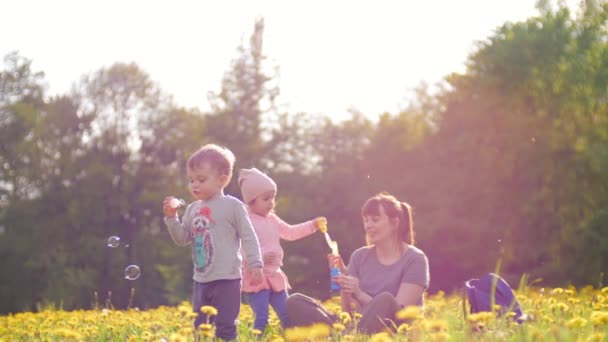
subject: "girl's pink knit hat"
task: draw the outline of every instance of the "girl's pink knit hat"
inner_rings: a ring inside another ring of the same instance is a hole
[[[239,173],[238,182],[245,203],[248,204],[259,196],[267,192],[272,191],[276,193],[277,189],[276,183],[264,173],[255,168],[249,169],[241,169]]]

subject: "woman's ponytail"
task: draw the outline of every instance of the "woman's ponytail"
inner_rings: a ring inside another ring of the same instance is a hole
[[[400,202],[401,212],[402,210],[403,216],[400,224],[402,233],[403,234],[402,239],[405,242],[411,245],[415,245],[415,238],[413,216],[412,209],[410,205],[404,202]]]

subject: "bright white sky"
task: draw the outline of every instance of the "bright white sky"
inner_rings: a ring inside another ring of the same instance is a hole
[[[534,0],[443,0],[351,1],[333,0],[281,1],[229,0],[215,1],[193,0],[152,1],[134,0],[53,0],[0,0],[0,57],[14,50],[33,61],[33,69],[45,72],[50,95],[67,92],[81,76],[118,62],[136,62],[166,92],[173,95],[176,103],[186,107],[208,108],[206,93],[219,90],[223,74],[237,55],[236,47],[250,36],[256,15],[265,17],[264,49],[269,61],[280,67],[281,105],[291,112],[301,111],[345,116],[348,108],[356,108],[372,118],[385,111],[396,112],[403,106],[412,89],[422,81],[434,84],[451,72],[462,72],[468,55],[473,51],[475,41],[483,40],[492,34],[494,29],[507,21],[520,21],[537,14]]]

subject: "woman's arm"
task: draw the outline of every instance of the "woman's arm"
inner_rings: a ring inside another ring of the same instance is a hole
[[[340,275],[334,277],[335,282],[340,285],[341,291],[341,295],[343,299],[342,307],[350,308],[350,304],[354,302],[358,303],[361,306],[363,306],[373,299],[373,298],[359,287],[359,282],[358,278],[352,276],[344,275]],[[350,297],[349,298],[345,300],[346,297]]]
[[[398,292],[395,299],[400,306],[405,307],[415,305],[419,305],[419,301],[423,293],[424,289],[422,286],[414,284],[406,283],[402,283],[399,288]]]

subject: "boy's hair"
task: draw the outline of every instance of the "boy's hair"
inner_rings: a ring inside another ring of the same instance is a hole
[[[399,218],[399,237],[402,241],[411,245],[415,245],[415,236],[412,209],[410,205],[404,202],[401,202],[392,195],[386,192],[382,192],[368,199],[364,204],[361,210],[361,216],[376,216],[380,214],[379,210],[381,206],[389,218]]]
[[[232,176],[232,172],[235,161],[235,156],[229,149],[215,144],[206,144],[199,149],[190,156],[187,162],[187,168],[192,170],[201,166],[206,163],[211,167],[218,171],[219,175],[228,175],[228,183]]]

